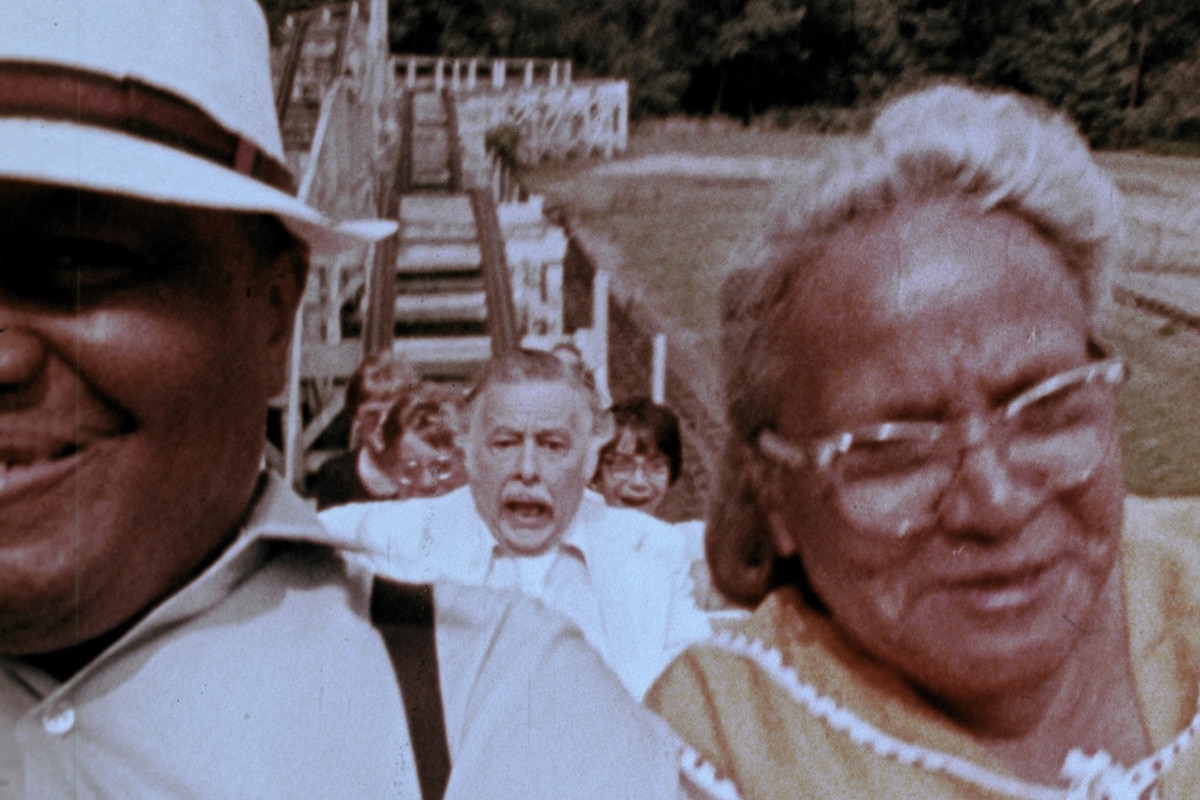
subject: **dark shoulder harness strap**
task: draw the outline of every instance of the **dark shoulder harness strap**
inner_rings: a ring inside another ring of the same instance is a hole
[[[400,686],[423,800],[443,800],[449,778],[450,760],[440,686],[435,637],[433,592],[430,584],[410,584],[391,581],[376,577],[371,600],[371,619],[384,640]]]

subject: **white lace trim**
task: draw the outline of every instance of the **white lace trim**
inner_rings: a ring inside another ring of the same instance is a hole
[[[1156,784],[1200,730],[1200,702],[1196,715],[1170,744],[1128,769],[1113,761],[1108,753],[1101,751],[1089,756],[1077,749],[1071,750],[1064,761],[1061,774],[1070,785],[1065,789],[1028,782],[997,773],[961,758],[900,740],[875,727],[800,680],[793,669],[784,664],[781,653],[745,636],[722,632],[701,644],[738,655],[753,662],[810,713],[835,730],[848,736],[854,743],[888,759],[927,771],[953,777],[989,791],[1025,800],[1142,800],[1151,789],[1150,800],[1159,797]]]
[[[681,753],[681,772],[688,782],[705,793],[714,800],[743,800],[735,784],[730,780],[718,777],[715,768],[700,756],[698,752],[685,744]]]

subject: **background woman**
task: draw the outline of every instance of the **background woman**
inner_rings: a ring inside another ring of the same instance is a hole
[[[638,509],[650,514],[657,513],[672,485],[678,480],[682,467],[682,444],[678,417],[671,409],[640,396],[617,403],[610,408],[615,424],[615,436],[601,449],[593,484],[604,496],[608,505]],[[714,590],[704,554],[704,520],[677,522],[674,527],[684,536],[686,543],[687,571],[691,577],[693,598],[699,607],[709,612],[729,610],[729,603]]]
[[[614,437],[601,449],[593,483],[611,506],[634,508],[656,515],[670,487],[679,477],[682,465],[682,449],[679,420],[672,410],[643,397],[617,402],[610,409],[615,426]]]

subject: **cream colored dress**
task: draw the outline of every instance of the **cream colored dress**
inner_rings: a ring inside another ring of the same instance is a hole
[[[1016,780],[961,729],[930,708],[892,674],[846,648],[826,618],[806,608],[791,588],[774,591],[739,629],[745,639],[693,646],[673,663],[646,696],[646,704],[661,713],[702,758],[733,782],[746,800],[847,800],[851,798],[909,798],[924,800],[1021,796],[980,788],[976,783],[916,766],[855,741],[852,736],[795,699],[798,691],[822,698],[849,712],[858,732],[868,728],[889,739],[950,756],[1005,780]],[[1195,721],[1200,680],[1200,500],[1127,500],[1123,558],[1131,653],[1142,716],[1154,748],[1167,748]],[[1184,744],[1158,789],[1163,800],[1200,799],[1200,740]],[[778,652],[783,662],[770,665],[772,651]],[[794,684],[779,678],[791,674]]]

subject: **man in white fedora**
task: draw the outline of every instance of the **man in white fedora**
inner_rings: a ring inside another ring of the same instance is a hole
[[[0,798],[230,798],[381,797],[596,798],[673,797],[679,785],[674,744],[659,722],[632,703],[575,629],[525,600],[452,585],[400,587],[346,564],[330,547],[310,508],[260,467],[268,399],[279,391],[310,252],[334,249],[388,234],[388,222],[334,223],[292,196],[272,104],[264,20],[254,0],[20,0],[6,4],[0,34]]]

